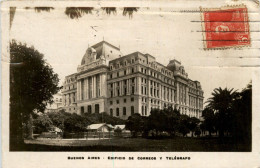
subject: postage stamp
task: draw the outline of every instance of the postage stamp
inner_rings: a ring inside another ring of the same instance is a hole
[[[231,6],[219,8],[209,9],[202,9],[202,27],[204,35],[204,45],[205,49],[224,48],[236,47],[249,46],[250,44],[250,35],[248,19],[247,7],[244,5],[240,5],[238,6]]]

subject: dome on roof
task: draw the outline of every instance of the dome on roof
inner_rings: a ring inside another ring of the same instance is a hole
[[[86,52],[82,59],[81,64],[82,65],[92,62],[96,60],[96,57],[97,53],[95,49],[91,47],[89,47],[86,51]]]
[[[86,50],[86,52],[83,57],[81,63],[81,65],[84,65],[92,62],[98,59],[100,59],[111,60],[116,59],[122,56],[120,49],[104,41],[102,41],[90,47]]]
[[[167,68],[171,70],[172,71],[177,71],[175,70],[179,71],[181,66],[181,63],[178,61],[174,59],[175,60],[171,60],[167,66]]]

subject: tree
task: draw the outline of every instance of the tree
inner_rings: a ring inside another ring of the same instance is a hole
[[[162,111],[164,110],[156,109],[152,109],[150,113],[150,116],[148,118],[148,125],[147,123],[148,128],[146,129],[151,130],[155,130],[156,134],[157,137],[159,133],[159,132],[165,130],[166,128],[166,114]]]
[[[164,109],[165,113],[166,111],[167,117],[166,121],[167,125],[165,131],[167,131],[171,136],[175,136],[175,134],[178,130],[178,128],[180,120],[180,113],[175,107],[174,110],[172,106],[168,106],[170,107]]]
[[[180,115],[180,120],[179,129],[178,129],[181,134],[182,132],[183,136],[183,137],[187,135],[187,133],[189,133],[190,132],[189,127],[189,120],[190,120],[189,116],[185,115]]]
[[[91,113],[93,114],[84,113],[83,117],[84,117],[88,120],[89,120],[91,124],[102,123],[110,124],[112,125],[116,125],[125,124],[126,121],[122,119],[108,115],[106,112],[102,112],[104,113]]]
[[[52,68],[43,58],[43,54],[40,53],[32,47],[27,47],[26,44],[17,43],[13,40],[10,44],[10,149],[17,150],[23,143],[23,124],[27,123],[30,117],[34,110],[42,112],[45,108],[48,102],[50,102],[53,97],[53,94],[55,94],[62,88],[58,86],[59,79],[57,74],[53,72]]]
[[[81,17],[85,14],[92,14],[92,12],[94,8],[92,7],[67,7],[65,11],[65,14],[72,19],[75,19],[73,18],[77,19]]]
[[[142,132],[144,128],[144,122],[141,115],[138,113],[136,113],[134,114],[128,118],[127,122],[126,123],[126,127],[125,127],[126,129],[131,131],[133,137],[136,137],[138,133],[138,132]]]
[[[195,134],[198,138],[201,134],[201,131],[198,126],[197,128],[196,126],[195,130]]]
[[[66,113],[66,116],[64,122],[64,132],[83,132],[87,129],[86,128],[89,124],[90,123],[86,120],[87,119],[75,113],[71,114],[70,113]]]
[[[245,89],[242,90],[239,94],[238,98],[233,102],[232,111],[232,121],[231,119],[232,127],[232,135],[236,141],[240,141],[246,143],[251,143],[252,139],[252,83],[250,82]]]
[[[207,100],[208,104],[209,102],[208,107],[212,109],[216,112],[217,121],[216,125],[219,131],[219,136],[222,137],[224,136],[224,132],[229,130],[230,129],[231,111],[233,101],[235,100],[238,95],[238,93],[232,89],[226,89],[228,88],[223,89],[221,88],[217,88],[213,90],[212,97]]]
[[[197,128],[199,123],[200,123],[200,120],[199,119],[195,117],[191,117],[189,120],[189,126],[188,124],[189,129],[192,133],[192,138],[193,136],[193,134],[196,129]]]
[[[115,133],[117,137],[118,135],[118,137],[122,135],[122,129],[118,127],[115,129],[114,128],[114,133]]]
[[[216,131],[215,130],[215,128],[216,118],[214,112],[211,108],[207,106],[202,112],[202,116],[204,119],[203,123],[202,128],[208,131],[209,132],[209,136],[211,136],[212,132]]]
[[[39,115],[36,119],[33,120],[34,130],[34,132],[40,134],[40,133],[49,131],[53,125],[52,121],[49,117],[49,116],[45,114],[41,114],[43,115]]]

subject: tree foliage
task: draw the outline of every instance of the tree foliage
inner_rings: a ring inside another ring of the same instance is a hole
[[[169,106],[170,107],[166,107],[163,109],[153,109],[152,108],[151,113],[148,117],[142,116],[139,114],[133,114],[135,115],[129,117],[126,123],[126,129],[128,129],[132,132],[133,136],[135,136],[139,133],[143,134],[143,136],[147,137],[149,133],[150,131],[152,135],[153,136],[160,136],[163,134],[167,133],[168,135],[175,136],[176,132],[182,133],[183,135],[184,136],[191,131],[195,131],[199,124],[200,120],[196,118],[190,118],[189,116],[185,115],[181,115],[179,111],[175,108],[173,110],[173,107]]]
[[[138,132],[142,132],[144,128],[144,122],[141,115],[138,113],[136,113],[134,114],[128,118],[127,122],[126,123],[126,127],[125,127],[126,129],[131,131],[134,138],[135,137],[136,137],[138,133]]]
[[[92,14],[92,12],[94,8],[92,7],[67,7],[65,11],[65,13],[69,18],[74,19],[74,18],[76,19],[80,18],[85,14]]]
[[[54,72],[52,68],[43,58],[44,56],[32,47],[27,47],[26,44],[17,43],[14,39],[10,44],[10,142],[15,145],[15,144],[23,142],[23,136],[22,125],[28,121],[30,116],[34,110],[39,111],[44,111],[47,104],[53,98],[53,94],[55,94],[61,89],[58,85],[59,81],[58,75]]]
[[[213,90],[212,95],[207,101],[208,105],[208,107],[214,110],[216,114],[215,114],[217,118],[216,121],[216,126],[219,131],[219,136],[222,137],[224,136],[224,132],[226,131],[230,131],[228,130],[230,127],[230,122],[232,118],[231,116],[232,104],[234,101],[238,96],[238,95],[237,91],[232,91],[235,89],[230,89],[224,88],[226,89],[219,88],[217,88]]]
[[[117,13],[117,11],[115,7],[104,7],[100,8],[104,11],[105,11],[106,14],[109,15],[112,13],[115,14]]]
[[[237,141],[248,143],[252,142],[251,141],[252,135],[251,127],[252,129],[252,85],[250,82],[247,87],[240,92],[234,91],[231,89],[226,89],[218,88],[213,91],[212,96],[208,101],[209,103],[207,107],[203,111],[203,116],[204,120],[201,126],[203,126],[202,128],[209,131],[210,136],[212,132],[219,132],[219,137],[223,137],[225,132],[229,136],[231,136]]]
[[[213,110],[211,108],[207,107],[202,111],[202,116],[204,119],[202,127],[203,126],[202,130],[203,129],[204,129],[209,132],[210,137],[212,133],[216,131],[216,117]]]
[[[48,115],[44,114],[41,115],[40,115],[35,119],[33,120],[34,132],[35,133],[41,134],[40,133],[49,131],[53,125],[53,123],[51,119],[50,119]]]

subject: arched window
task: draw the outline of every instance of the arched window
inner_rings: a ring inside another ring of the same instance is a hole
[[[135,114],[134,113],[134,106],[131,106],[131,115]]]
[[[113,116],[113,109],[111,107],[110,112],[110,116]]]
[[[119,116],[119,108],[116,108],[116,115]]]
[[[126,107],[123,107],[123,115],[126,115]]]

